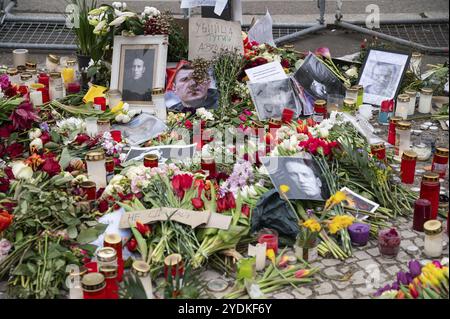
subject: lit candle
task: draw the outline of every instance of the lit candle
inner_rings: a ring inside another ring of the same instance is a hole
[[[276,255],[278,251],[278,235],[277,231],[270,229],[262,229],[258,234],[258,240],[257,238],[258,243],[266,243],[267,245],[267,249],[273,249]]]
[[[88,178],[94,182],[98,188],[102,188],[106,187],[106,173],[105,160],[105,156],[103,151],[91,151],[86,154],[86,159]]]
[[[370,226],[366,224],[358,223],[354,223],[348,227],[348,231],[352,242],[354,245],[361,246],[365,246],[369,240],[369,236]]]
[[[29,95],[31,103],[35,106],[38,106],[43,105],[43,99],[42,92],[40,91],[31,91]]]

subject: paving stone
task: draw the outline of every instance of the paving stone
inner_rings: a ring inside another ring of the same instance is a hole
[[[318,298],[322,299],[339,299],[339,296],[338,296],[334,294],[326,294],[328,295],[323,295]],[[318,299],[317,297],[316,299]]]
[[[359,251],[354,253],[354,257],[355,257],[360,260],[363,260],[371,258],[371,256],[365,252],[363,251]]]
[[[350,284],[350,281],[335,281],[334,284],[338,289],[343,289],[347,288]]]
[[[217,272],[213,270],[207,270],[201,273],[203,274],[201,275],[204,280],[207,281],[221,277],[221,275]]]
[[[401,263],[407,262],[411,260],[412,259],[406,252],[402,251],[400,251],[397,256],[396,259]]]
[[[362,284],[366,282],[366,275],[365,271],[361,270],[356,272],[355,272],[351,278],[351,281],[352,285],[357,285]]]
[[[345,273],[349,271],[350,269],[350,267],[349,266],[345,266],[343,267],[339,267],[338,269],[341,273]]]
[[[377,246],[376,248],[372,248],[367,250],[366,252],[372,256],[376,257],[379,256],[380,256],[379,248]]]
[[[376,260],[374,259],[369,259],[361,261],[360,260],[357,264],[362,268],[365,269],[369,267],[378,266],[379,266]]]
[[[294,296],[288,293],[284,292],[283,292],[281,293],[280,293],[273,295],[273,298],[276,299],[294,299]]]
[[[364,287],[360,287],[355,289],[363,296],[372,296],[376,291],[376,289],[372,288]]]
[[[8,282],[6,281],[0,281],[0,292],[6,292],[8,287]]]
[[[414,239],[414,244],[419,247],[423,247],[424,245],[424,240],[421,238],[419,237]]]
[[[405,249],[410,246],[415,244],[412,242],[414,241],[408,240],[402,240],[400,246],[404,249]]]
[[[328,266],[334,266],[338,265],[342,263],[342,261],[335,259],[324,259],[321,261],[323,265]]]
[[[396,265],[392,265],[394,266],[391,266],[387,268],[386,269],[387,273],[388,273],[393,276],[395,276],[401,269]]]
[[[348,264],[353,264],[357,262],[359,260],[356,258],[349,258],[345,260],[345,263]]]
[[[330,267],[332,268],[328,268],[324,270],[324,273],[328,276],[337,276],[342,275],[342,273],[337,271],[335,267]]]
[[[312,290],[304,287],[301,287],[297,289],[292,291],[291,293],[294,295],[295,299],[305,299],[311,296],[312,294]]]
[[[350,289],[341,290],[337,292],[340,297],[344,299],[353,299],[354,297],[354,289],[352,288],[348,288]]]
[[[377,257],[377,261],[381,264],[385,264],[388,265],[392,264],[396,264],[399,262],[395,259],[391,258],[379,257],[378,259]]]
[[[403,231],[402,230],[401,235],[403,239],[408,239],[417,237],[417,234],[409,230],[405,230],[407,231]]]
[[[325,282],[321,284],[314,290],[320,295],[323,295],[331,293],[333,290],[333,289],[332,285],[328,282]]]

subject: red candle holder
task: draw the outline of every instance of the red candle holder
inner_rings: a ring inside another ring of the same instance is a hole
[[[119,295],[118,291],[119,291],[117,275],[118,277],[118,271],[117,267],[111,266],[102,266],[99,271],[105,278],[105,284],[106,282],[105,291],[105,298],[108,299],[119,299]]]
[[[273,249],[276,255],[278,251],[278,232],[275,230],[265,228],[258,232],[258,234],[257,239],[258,243],[266,243],[266,249]]]
[[[167,282],[170,273],[173,280],[177,275],[180,279],[184,274],[184,264],[182,260],[182,258],[180,254],[171,254],[164,259],[164,276]]]
[[[396,126],[398,122],[403,120],[403,118],[399,117],[394,117],[390,118],[388,133],[388,143],[392,145],[395,145],[396,139]]]
[[[449,150],[447,148],[437,147],[435,153],[433,157],[432,167],[432,171],[438,173],[440,178],[444,178],[446,174],[448,163],[449,154]]]
[[[328,103],[324,100],[316,100],[314,104],[314,121],[316,121],[318,123],[322,122],[322,121],[328,117],[327,104]]]
[[[72,83],[68,83],[67,88],[67,93],[70,94],[75,94],[80,92],[81,90],[81,86],[78,82],[74,82]]]
[[[417,157],[417,153],[416,153],[412,151],[406,151],[402,154],[401,169],[401,179],[403,183],[408,184],[413,184],[414,182],[415,172]]]
[[[81,284],[82,286],[84,299],[106,299],[106,283],[104,275],[95,271],[94,273],[89,273],[83,276]]]
[[[282,121],[285,123],[290,123],[292,121],[295,114],[295,111],[291,109],[287,108],[284,108],[282,112]]]
[[[45,73],[40,73],[38,77],[38,83],[39,83],[43,84],[48,90],[49,84],[49,75]]]
[[[153,154],[149,154],[144,156],[144,166],[150,168],[158,167],[159,163],[159,159],[157,155]]]
[[[105,166],[107,173],[114,173],[115,166],[114,159],[110,157],[105,160]]]
[[[216,165],[215,161],[213,157],[203,157],[201,161],[201,169],[207,173],[209,175],[216,175]]]
[[[92,262],[88,262],[84,264],[84,266],[86,269],[87,273],[94,273],[98,272],[98,266],[97,262],[91,261]]]
[[[424,230],[424,223],[429,220],[430,220],[431,216],[431,203],[429,200],[425,199],[419,199],[415,201],[414,208],[413,226],[413,230],[421,232],[425,231]]]
[[[110,132],[111,136],[115,142],[116,142],[120,143],[122,140],[122,134],[120,130],[113,130],[111,131]]]
[[[375,156],[378,159],[382,161],[385,161],[386,159],[386,148],[384,143],[378,143],[376,144],[372,144],[371,147],[371,154]]]
[[[93,103],[94,110],[95,109],[100,111],[106,111],[106,98],[104,97],[95,97]]]
[[[87,196],[87,200],[91,201],[96,199],[96,183],[92,181],[85,181],[80,184],[82,196]]]
[[[425,173],[422,178],[420,192],[420,198],[429,200],[431,204],[431,219],[437,219],[437,216],[439,208],[440,189],[439,174],[434,173]]]
[[[121,282],[122,280],[124,269],[124,264],[122,252],[123,248],[122,244],[122,240],[119,234],[110,233],[105,235],[104,240],[103,246],[106,247],[110,247],[115,249],[117,254],[118,271],[117,276],[117,281]]]

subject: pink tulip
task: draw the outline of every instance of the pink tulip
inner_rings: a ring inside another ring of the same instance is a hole
[[[315,54],[317,56],[321,56],[328,59],[331,59],[331,54],[329,49],[325,47],[321,47],[321,48],[316,49]]]

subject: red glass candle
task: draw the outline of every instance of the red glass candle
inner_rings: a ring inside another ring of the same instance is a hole
[[[112,130],[111,132],[110,130],[111,137],[112,137],[114,141],[120,143],[122,140],[122,135],[120,130]]]
[[[18,91],[21,96],[25,96],[28,92],[28,86],[24,85],[20,85],[18,89]]]
[[[425,199],[419,199],[415,201],[414,209],[413,226],[413,230],[420,231],[418,232],[423,232],[424,230],[424,223],[429,220],[430,220],[431,216],[431,203],[429,200]]]
[[[106,172],[109,173],[114,173],[115,166],[114,159],[112,158],[108,158],[105,160],[105,164]]]
[[[67,93],[70,94],[75,94],[80,92],[81,91],[81,87],[79,83],[77,82],[71,82],[73,83],[68,83],[67,89]]]
[[[158,167],[159,161],[159,159],[157,155],[153,154],[149,154],[144,156],[144,166],[147,167],[151,168]]]
[[[117,276],[117,282],[121,282],[123,278],[124,266],[124,262],[122,252],[123,249],[121,236],[117,234],[106,234],[104,238],[104,247],[110,247],[115,249],[117,254],[117,263],[118,267]]]
[[[420,198],[429,200],[431,204],[431,215],[430,219],[437,219],[437,217],[439,206],[440,188],[439,175],[435,173],[425,173],[422,178],[420,192]]]
[[[386,160],[386,148],[384,143],[380,143],[376,144],[372,144],[371,147],[371,154],[375,156],[378,159],[383,161]]]
[[[92,181],[85,181],[80,184],[82,196],[86,196],[87,197],[86,199],[90,201],[91,200],[95,200],[96,198],[96,183]]]
[[[106,283],[105,278],[103,274],[96,272],[92,272],[94,273],[89,273],[83,276],[81,284],[82,286],[84,299],[106,299]]]
[[[389,124],[388,135],[388,143],[392,145],[395,145],[396,137],[396,124],[403,119],[400,117],[392,117],[390,120]]]
[[[258,243],[266,243],[266,249],[273,249],[276,255],[278,251],[278,235],[277,231],[270,229],[262,229],[258,234],[257,241],[258,239]]]
[[[201,161],[201,169],[208,175],[212,175],[210,176],[216,175],[216,165],[215,161],[213,157],[203,157]]]
[[[326,102],[325,100],[316,100],[314,104],[314,116],[313,118],[315,122],[319,123],[321,122],[328,117],[327,107]]]
[[[38,88],[37,90],[41,92],[42,92],[42,99],[43,103],[48,103],[50,101],[49,92],[48,88],[46,87],[42,88]]]
[[[119,295],[118,291],[119,291],[117,275],[118,275],[118,271],[117,267],[111,266],[103,266],[100,268],[100,272],[105,278],[105,284],[106,282],[105,291],[105,298],[108,299],[119,299]]]
[[[38,83],[39,83],[43,84],[48,90],[49,84],[49,75],[45,73],[40,73],[38,77]]]
[[[168,280],[169,272],[174,280],[177,275],[180,279],[184,274],[184,263],[183,263],[181,255],[177,254],[171,254],[164,259],[164,276],[166,280]]]
[[[94,109],[101,111],[106,111],[106,98],[104,97],[95,97],[94,100],[93,105]]]
[[[412,184],[414,183],[415,171],[417,159],[417,153],[416,153],[412,151],[405,151],[402,156],[401,167],[401,179],[403,183],[408,184]]]
[[[84,264],[84,266],[86,269],[87,273],[94,273],[98,272],[98,266],[97,262],[93,261],[89,262],[88,262]]]
[[[263,123],[258,121],[254,121],[252,124],[251,129],[251,135],[255,137],[259,137],[260,142],[263,142],[264,140],[264,125]]]
[[[438,173],[440,178],[444,178],[446,174],[448,163],[449,154],[449,150],[447,148],[437,147],[435,153],[433,157],[432,168],[432,172]]]
[[[290,123],[292,121],[295,114],[294,110],[288,108],[284,108],[282,112],[282,121],[285,123]]]

